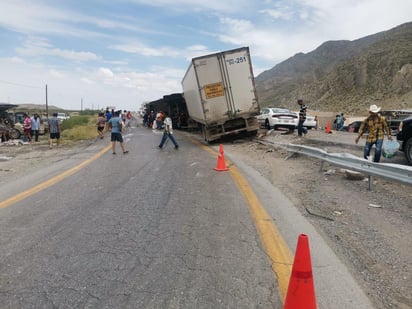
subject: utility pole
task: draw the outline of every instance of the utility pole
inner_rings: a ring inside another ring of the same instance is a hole
[[[81,98],[81,111],[83,111],[83,98]]]
[[[46,99],[46,112],[47,118],[49,117],[48,108],[48,94],[47,83],[45,87]]]

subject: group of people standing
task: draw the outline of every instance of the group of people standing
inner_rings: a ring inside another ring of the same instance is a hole
[[[24,116],[25,118],[23,122],[23,133],[24,139],[30,141],[28,142],[33,143],[33,135],[35,139],[35,142],[39,142],[40,119],[39,115],[36,112],[31,118],[28,113],[25,113]]]
[[[125,111],[121,114],[125,117],[120,117],[121,111],[117,111],[106,109],[106,113],[100,112],[98,116],[96,124],[98,135],[100,139],[104,138],[105,131],[111,131],[111,142],[112,152],[114,156],[116,153],[115,146],[118,141],[122,150],[123,154],[126,154],[130,151],[126,150],[123,138],[122,133],[125,127],[130,125],[130,122],[133,117],[130,112]]]
[[[116,142],[119,142],[124,155],[125,153],[126,155],[129,151],[125,149],[125,146],[122,134],[124,127],[128,125],[125,124],[125,120],[121,118],[119,112],[111,111],[113,112],[101,113],[99,115],[96,123],[98,135],[102,140],[104,137],[104,133],[105,129],[111,132],[111,137],[112,153],[116,154],[115,148],[116,146]],[[180,148],[173,134],[173,128],[172,121],[167,112],[159,112],[152,120],[151,127],[154,129],[163,130],[163,133],[161,141],[158,147],[163,148],[168,138],[174,143],[175,149]]]
[[[31,118],[27,112],[24,115],[25,118],[23,122],[23,133],[24,139],[26,139],[29,143],[33,144],[33,135],[34,137],[34,142],[39,142],[39,133],[40,129],[41,121],[39,114],[35,113]],[[51,118],[47,119],[50,136],[49,137],[49,147],[52,148],[53,140],[56,140],[57,145],[61,144],[60,143],[61,124],[59,119],[57,117],[58,113],[53,113]]]
[[[334,126],[337,131],[341,131],[343,127],[346,120],[345,116],[344,118],[344,113],[340,113],[342,114],[337,114],[334,121]]]

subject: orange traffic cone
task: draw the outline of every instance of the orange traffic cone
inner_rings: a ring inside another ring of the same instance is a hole
[[[325,129],[325,133],[331,133],[331,125],[330,121],[328,121]]]
[[[218,156],[217,163],[216,167],[214,169],[217,171],[227,171],[228,169],[225,162],[224,153],[222,144],[220,144],[219,152]]]
[[[309,245],[308,236],[304,234],[300,234],[298,239],[292,271],[284,306],[283,309],[316,309],[317,307],[315,296],[314,284],[313,277]]]

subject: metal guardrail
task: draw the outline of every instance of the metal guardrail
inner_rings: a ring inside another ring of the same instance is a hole
[[[276,142],[264,141],[264,143],[270,144],[273,146],[277,146],[285,149],[288,151],[302,154],[316,158],[321,160],[321,171],[325,161],[337,166],[362,173],[367,174],[369,181],[369,190],[371,190],[371,176],[376,176],[402,183],[412,185],[412,167],[403,165],[386,163],[375,163],[347,153],[329,153],[323,150],[309,146],[290,144],[280,143]]]

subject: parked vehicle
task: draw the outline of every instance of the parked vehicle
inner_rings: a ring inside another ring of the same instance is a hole
[[[262,109],[261,113],[257,117],[260,126],[270,129],[288,130],[293,131],[297,127],[298,123],[298,114],[292,112],[288,109],[284,108],[279,108],[270,107]]]
[[[406,110],[384,110],[380,111],[380,114],[385,117],[387,123],[391,130],[396,132],[397,134],[399,126],[402,120],[412,115],[412,109],[408,109]]]
[[[69,118],[69,117],[66,113],[62,112],[58,112],[57,114],[57,118],[61,120],[62,121],[63,121]]]
[[[259,125],[255,116],[259,114],[260,109],[258,104],[250,55],[248,46],[236,49],[203,56],[192,59],[188,69],[182,81],[183,94],[185,99],[189,116],[191,119],[198,123],[202,130],[203,137],[207,142],[215,140],[227,134],[233,134],[244,132],[255,135],[259,127]]]
[[[410,116],[401,121],[401,122],[399,126],[397,135],[397,139],[400,145],[399,150],[403,151],[407,160],[410,166],[411,164],[412,166],[412,116]]]
[[[17,107],[17,105],[9,104],[0,104],[0,134],[2,141],[5,141],[9,139],[19,139],[21,136],[21,131],[17,128],[15,126],[15,120],[14,122],[13,117],[8,111],[9,109]]]
[[[317,122],[315,118],[316,117],[308,114],[306,117],[306,119],[304,123],[303,122],[303,126],[307,128],[308,129],[313,129],[317,127]]]
[[[353,133],[358,133],[360,127],[363,121],[354,121],[355,122],[351,122],[349,125],[345,125],[342,127],[342,131],[352,132]]]
[[[317,120],[316,122],[315,116],[309,115],[311,114],[306,114],[306,118],[304,124],[303,122],[303,126],[307,128],[308,129],[312,129],[317,127]],[[298,117],[299,119],[299,112],[295,112]]]

